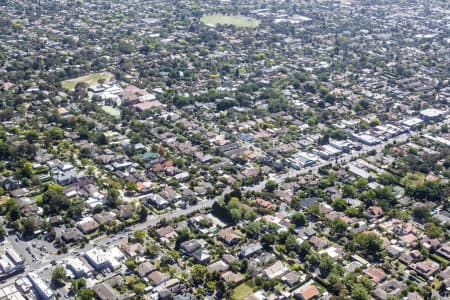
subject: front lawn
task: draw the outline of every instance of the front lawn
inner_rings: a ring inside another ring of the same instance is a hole
[[[253,292],[253,290],[248,284],[244,282],[238,286],[233,290],[232,300],[240,300],[244,299]]]

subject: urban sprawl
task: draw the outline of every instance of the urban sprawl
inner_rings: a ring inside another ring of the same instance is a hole
[[[104,299],[171,299],[178,300],[211,299],[257,300],[298,299],[409,300],[450,299],[450,83],[450,3],[445,0],[318,0],[314,1],[224,0],[150,0],[2,1],[0,8],[0,299]]]

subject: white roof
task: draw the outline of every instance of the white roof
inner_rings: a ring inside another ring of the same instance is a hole
[[[109,260],[108,253],[98,248],[92,248],[85,253],[85,256],[89,258],[96,266],[107,263]]]
[[[33,285],[41,294],[44,294],[48,297],[46,298],[50,298],[53,296],[53,292],[47,284],[35,273],[29,273],[28,276]]]
[[[337,258],[341,256],[341,255],[338,250],[338,249],[333,246],[330,247],[320,252],[321,253],[326,253],[332,258]]]
[[[78,258],[72,258],[67,260],[67,266],[73,270],[78,273],[81,272],[87,273],[91,270]]]
[[[420,113],[425,116],[432,117],[437,117],[445,113],[445,111],[432,108],[430,108],[428,109],[422,110]]]
[[[411,118],[403,121],[402,124],[403,124],[410,127],[410,126],[414,126],[419,124],[423,122],[423,120],[419,118],[415,117],[413,118]]]

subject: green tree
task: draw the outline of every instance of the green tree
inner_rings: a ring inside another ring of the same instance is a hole
[[[378,118],[374,118],[370,120],[369,125],[369,126],[374,127],[375,127],[381,124],[380,120]]]
[[[140,282],[136,283],[133,287],[133,291],[137,294],[136,295],[140,296],[144,295],[145,290],[146,286],[144,283]]]
[[[417,199],[434,201],[435,202],[441,202],[444,197],[444,189],[443,185],[441,185],[440,181],[426,181],[426,182],[422,184],[417,186],[418,187],[407,186],[406,191],[407,194]]]
[[[261,238],[261,242],[265,248],[269,248],[275,244],[277,240],[277,238],[276,234],[272,233],[265,233]]]
[[[137,262],[136,260],[132,258],[128,258],[125,262],[125,266],[129,269],[127,270],[134,270],[137,266]]]
[[[17,204],[16,200],[13,198],[9,198],[6,202],[6,215],[8,219],[9,222],[13,222],[21,218],[21,213],[20,209]]]
[[[177,231],[178,235],[177,237],[176,244],[178,245],[185,241],[189,240],[191,237],[191,233],[189,229],[187,228],[182,228],[178,230]]]
[[[254,221],[250,223],[245,227],[245,232],[248,237],[252,239],[254,239],[258,238],[260,234],[262,229],[261,222],[257,221]]]
[[[127,180],[126,185],[127,190],[132,191],[136,191],[137,189],[136,183],[132,181],[128,181]]]
[[[323,278],[327,277],[329,274],[333,269],[334,265],[334,261],[329,255],[324,253],[320,257],[319,265],[319,269],[320,273]]]
[[[119,196],[120,196],[119,192],[115,189],[109,189],[108,192],[107,198],[108,202],[108,206],[112,208],[118,207],[117,206],[120,202]]]
[[[376,192],[374,190],[370,189],[361,193],[360,198],[366,205],[367,206],[373,205],[375,201],[376,196]]]
[[[145,206],[141,206],[140,211],[139,209],[139,214],[140,220],[141,222],[145,222],[147,219],[149,211]]]
[[[145,231],[143,230],[136,230],[133,234],[134,239],[138,242],[143,243],[144,243],[146,236],[147,235]]]
[[[347,230],[347,224],[339,218],[334,219],[336,220],[331,221],[330,227],[331,229],[330,233],[334,235],[341,236],[345,234]]]
[[[343,188],[343,196],[346,197],[355,198],[357,196],[357,192],[355,188],[352,184],[345,184]]]
[[[384,186],[386,187],[380,187],[375,190],[376,199],[378,203],[378,205],[382,207],[384,209],[383,210],[387,211],[393,208],[397,203],[397,201],[392,191],[392,187],[388,186]]]
[[[89,85],[85,82],[79,82],[75,85],[74,90],[74,96],[78,99],[82,99],[87,97],[88,95],[87,88],[88,90]]]
[[[155,243],[151,243],[146,247],[145,254],[147,255],[151,258],[154,258],[158,256],[160,252],[160,247]]]
[[[74,294],[76,294],[82,289],[86,287],[86,280],[83,278],[80,278],[76,279],[72,279],[71,282],[72,287],[71,290],[72,290]]]
[[[291,220],[293,224],[294,224],[298,227],[305,226],[307,221],[307,220],[304,214],[300,212],[296,212],[298,213],[294,213],[291,217]]]
[[[359,190],[357,191],[362,191],[367,188],[368,182],[368,180],[362,177],[360,177],[356,180],[355,185],[355,187]]]
[[[38,132],[35,130],[30,130],[25,134],[25,138],[29,143],[33,143],[39,140],[39,132]]]
[[[361,217],[361,212],[362,214],[361,210],[355,207],[349,207],[345,210],[345,214],[349,216],[350,217]]]
[[[397,178],[393,175],[390,173],[386,173],[388,172],[381,174],[377,177],[377,182],[383,185],[391,185],[396,183],[397,182]]]
[[[381,252],[382,248],[382,242],[379,236],[374,233],[359,233],[354,236],[354,241],[356,244],[357,248],[367,255],[377,255]]]
[[[277,189],[278,185],[275,181],[271,180],[268,180],[265,185],[265,191],[268,191],[266,192],[272,193]]]
[[[95,298],[95,294],[93,290],[92,289],[88,289],[84,288],[79,291],[76,298],[78,300],[94,300]]]
[[[25,162],[22,167],[21,172],[20,170],[20,175],[26,178],[32,179],[31,178],[33,174],[33,170],[32,163],[28,162]]]
[[[352,290],[351,296],[352,300],[370,300],[371,298],[368,292],[362,285],[358,284]]]
[[[286,238],[285,245],[286,249],[288,252],[293,251],[297,252],[299,249],[299,244],[295,235],[289,234],[290,235]]]
[[[425,206],[418,206],[420,207],[415,207],[412,212],[412,216],[417,220],[422,223],[424,223],[430,220],[431,218],[431,211],[429,207]]]
[[[307,210],[307,212],[311,215],[315,217],[321,217],[322,215],[319,208],[319,204],[318,203],[314,203],[314,204],[310,206]]]
[[[361,120],[359,124],[359,128],[362,130],[367,130],[369,127],[369,123],[367,121],[363,120]]]
[[[72,200],[70,206],[67,210],[67,214],[72,218],[75,218],[80,217],[84,210],[85,204],[85,203],[82,199],[78,198],[76,198]]]
[[[337,198],[333,203],[332,205],[335,210],[338,211],[345,211],[347,207],[347,202],[342,198]]]
[[[62,190],[52,189],[54,188],[49,187],[49,188],[43,195],[42,200],[44,211],[44,213],[49,214],[60,214],[62,210],[63,211],[67,210],[70,207],[71,203],[70,199],[66,196]]]
[[[64,138],[64,130],[63,130],[60,128],[54,127],[49,129],[44,133],[46,140],[50,143],[56,142]]]
[[[53,284],[57,286],[62,286],[67,280],[67,274],[65,268],[62,266],[56,266],[52,272],[52,274],[51,279]]]
[[[25,236],[29,236],[33,235],[36,229],[35,226],[35,222],[34,217],[27,217],[29,218],[25,218],[21,219],[21,220],[23,227],[23,233]]]
[[[425,226],[425,231],[427,235],[431,238],[442,238],[444,234],[443,229],[439,226],[433,223],[426,223]]]
[[[229,210],[229,212],[232,222],[234,223],[238,222],[241,218],[242,214],[242,210],[239,208],[233,208]]]
[[[106,145],[108,144],[108,140],[105,134],[103,133],[101,133],[97,135],[96,140],[96,144],[101,145]]]
[[[0,223],[0,239],[3,239],[6,235],[6,231],[3,225],[3,224]]]
[[[193,265],[190,271],[192,282],[193,280],[194,284],[201,284],[205,281],[204,280],[206,274],[206,270],[205,266],[198,264],[194,264],[196,265]]]
[[[300,245],[298,251],[299,256],[302,258],[307,257],[305,256],[311,253],[311,246],[309,242],[307,241],[303,241]]]

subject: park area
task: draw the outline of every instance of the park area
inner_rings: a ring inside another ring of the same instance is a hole
[[[210,14],[212,15],[206,15],[201,18],[201,22],[207,25],[214,26],[218,24],[223,25],[233,25],[237,27],[248,28],[255,28],[259,26],[260,21],[256,20],[256,19],[244,16],[235,15]]]
[[[114,75],[108,72],[103,72],[101,73],[96,73],[79,77],[77,78],[66,80],[62,82],[62,88],[70,90],[74,90],[76,84],[80,82],[84,82],[90,87],[97,85],[99,80],[103,79],[105,82],[109,82],[113,79]]]
[[[120,118],[121,114],[120,110],[116,108],[109,106],[102,106],[103,111],[104,111],[108,114],[116,118]]]

